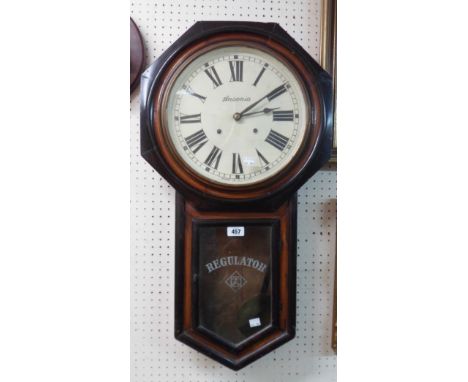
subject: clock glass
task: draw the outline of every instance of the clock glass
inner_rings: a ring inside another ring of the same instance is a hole
[[[228,46],[215,47],[198,53],[177,71],[170,85],[164,109],[165,128],[174,152],[192,172],[212,182],[233,186],[249,185],[266,180],[284,170],[294,159],[300,150],[313,114],[302,81],[295,71],[285,60],[265,49],[233,44]]]

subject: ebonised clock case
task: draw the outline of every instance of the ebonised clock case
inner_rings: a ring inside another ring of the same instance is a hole
[[[193,26],[162,54],[142,75],[140,96],[141,110],[141,154],[177,191],[176,204],[175,325],[175,336],[179,340],[233,369],[238,370],[293,338],[295,334],[296,280],[296,191],[330,159],[332,148],[333,117],[331,78],[300,45],[289,36],[278,24],[245,22],[198,22]],[[161,132],[160,92],[177,63],[187,51],[195,51],[215,42],[228,39],[263,45],[283,56],[297,68],[306,86],[318,115],[315,125],[311,127],[309,136],[295,162],[279,175],[262,183],[246,187],[234,187],[215,184],[194,177],[166,149]],[[271,225],[274,239],[279,245],[272,247],[271,282],[271,322],[267,328],[241,342],[231,343],[217,333],[204,327],[199,322],[199,272],[198,265],[200,257],[199,232],[206,226],[246,225]]]

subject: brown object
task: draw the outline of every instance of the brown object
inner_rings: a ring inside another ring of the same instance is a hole
[[[296,288],[296,242],[297,238],[296,191],[330,159],[332,145],[332,96],[331,78],[278,24],[245,22],[199,22],[194,25],[159,57],[142,75],[141,94],[141,154],[177,191],[176,230],[176,265],[175,338],[233,369],[238,370],[293,338],[295,334]],[[301,82],[310,107],[304,140],[296,155],[283,170],[265,180],[248,185],[233,185],[216,182],[201,177],[188,166],[177,153],[168,134],[165,112],[169,90],[180,72],[195,58],[207,51],[222,46],[248,46],[271,54],[296,73]],[[246,231],[240,238],[227,234],[232,227],[239,227]]]
[[[333,150],[331,160],[331,162],[337,162],[337,143],[336,110],[337,69],[336,59],[337,29],[337,0],[322,0],[321,25],[321,38],[320,61],[322,66],[331,76],[333,80],[333,114],[335,119],[334,123],[333,142]]]
[[[132,92],[138,85],[143,68],[144,62],[144,47],[142,39],[139,30],[134,22],[130,17],[130,92]]]
[[[178,195],[177,200],[176,272],[175,326],[177,339],[205,353],[234,370],[240,369],[275,348],[293,338],[295,333],[296,271],[296,200],[295,196],[273,212],[227,212],[201,211]],[[219,268],[209,274],[208,270],[213,256],[218,258],[223,255],[252,258],[268,266],[263,273],[245,266],[233,265],[223,267],[217,264]],[[212,238],[213,250],[205,243],[200,247],[201,231],[204,227],[217,227],[216,237]],[[228,238],[224,235],[226,226],[244,226],[247,234],[242,238]],[[233,275],[240,277],[236,284],[230,283]],[[265,232],[270,226],[272,235],[266,238]],[[271,242],[271,247],[262,244],[266,240]],[[257,232],[250,236],[251,228],[256,228]],[[257,319],[259,326],[254,326]]]
[[[303,62],[286,47],[272,40],[256,35],[245,33],[232,33],[228,34],[218,34],[203,40],[189,47],[175,57],[160,79],[161,86],[154,91],[154,113],[153,117],[156,142],[164,161],[167,165],[169,173],[181,180],[192,188],[211,197],[233,200],[255,199],[274,189],[280,189],[297,179],[298,174],[312,154],[319,138],[322,134],[323,124],[322,109],[314,76],[306,67]],[[314,119],[309,118],[306,135],[300,152],[292,162],[276,175],[260,183],[246,186],[217,184],[201,177],[190,169],[178,156],[165,128],[166,122],[165,114],[168,91],[176,77],[192,59],[207,50],[224,46],[231,46],[236,44],[252,47],[266,51],[294,68],[302,78],[310,94],[312,108],[315,112]]]
[[[334,296],[333,311],[332,342],[332,348],[337,354],[337,257],[335,257],[335,270],[334,291]]]

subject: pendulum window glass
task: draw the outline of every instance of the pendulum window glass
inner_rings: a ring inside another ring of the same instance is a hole
[[[260,333],[264,333],[275,326],[277,319],[276,315],[277,261],[279,245],[279,239],[276,224],[272,221],[246,224],[224,223],[195,224],[194,261],[194,278],[195,282],[193,308],[194,320],[199,330],[213,338],[219,343],[232,349],[239,349],[245,346]]]

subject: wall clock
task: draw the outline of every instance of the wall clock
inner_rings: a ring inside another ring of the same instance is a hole
[[[130,94],[138,86],[139,80],[144,67],[144,50],[143,41],[140,33],[138,28],[132,19],[130,17]]]
[[[198,22],[176,41],[143,73],[141,83],[141,154],[176,190],[175,338],[237,371],[295,336],[296,278],[296,190],[330,159],[332,144],[332,96],[331,77],[278,24],[243,22]]]

